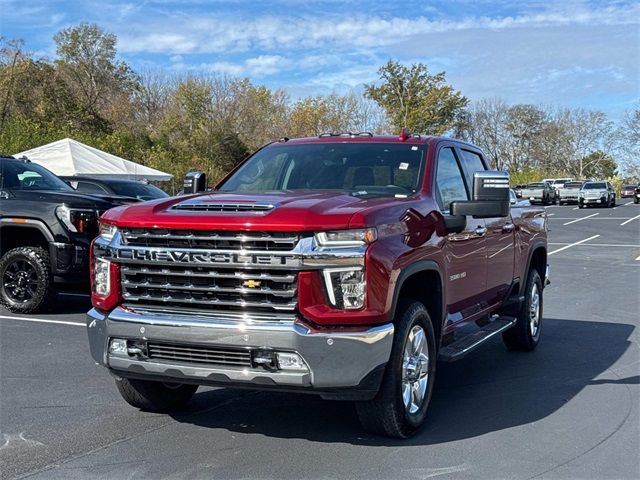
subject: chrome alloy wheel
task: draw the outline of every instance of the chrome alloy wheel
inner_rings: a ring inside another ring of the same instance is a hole
[[[411,330],[408,336],[405,344],[402,368],[402,397],[406,412],[410,414],[414,414],[418,412],[424,402],[428,384],[429,376],[429,355],[428,344],[425,332],[421,326],[415,325]]]
[[[531,294],[530,304],[529,309],[529,325],[531,336],[536,339],[539,331],[540,319],[540,293],[538,287],[538,285],[534,283],[532,287]]]

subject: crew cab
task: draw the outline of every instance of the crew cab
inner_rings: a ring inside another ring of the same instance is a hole
[[[547,220],[544,210],[522,202],[511,205],[508,174],[489,170],[482,151],[473,145],[448,138],[403,134],[399,136],[375,136],[371,134],[333,134],[277,141],[263,147],[226,176],[212,191],[115,208],[104,214],[92,250],[92,309],[86,317],[91,356],[111,372],[121,396],[131,405],[149,411],[168,411],[184,407],[200,384],[300,392],[356,402],[358,415],[366,430],[402,439],[416,433],[426,418],[436,376],[436,360],[456,361],[499,334],[510,351],[532,351],[540,341],[544,290],[549,278],[547,262]]]

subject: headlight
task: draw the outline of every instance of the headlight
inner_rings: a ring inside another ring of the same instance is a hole
[[[94,293],[101,297],[106,297],[110,294],[111,288],[111,282],[110,271],[111,263],[107,260],[96,258],[94,266]]]
[[[377,239],[377,232],[375,228],[367,228],[365,229],[359,229],[336,231],[322,232],[316,233],[315,238],[318,245],[329,247],[338,247],[361,246],[369,244],[373,242]]]
[[[92,235],[96,234],[97,220],[97,214],[94,210],[86,209],[78,209],[70,208],[65,205],[61,205],[56,208],[55,212],[57,217],[69,231],[76,233],[86,233]]]
[[[113,237],[117,231],[117,227],[114,225],[102,222],[99,222],[99,236],[107,241],[111,241]]]
[[[364,270],[360,268],[343,268],[339,269],[325,269],[323,272],[327,292],[331,305],[339,309],[346,309],[350,310],[363,308],[365,299],[365,289],[366,283]]]

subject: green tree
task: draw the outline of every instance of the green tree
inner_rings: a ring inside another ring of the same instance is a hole
[[[424,64],[420,63],[408,67],[390,60],[378,70],[381,81],[380,85],[365,85],[365,95],[378,103],[386,112],[393,126],[397,128],[406,128],[411,131],[416,132],[439,135],[456,127],[464,108],[468,103],[468,99],[445,82],[445,73],[430,74]]]
[[[129,112],[122,112],[122,105],[128,105],[131,92],[138,88],[139,83],[138,78],[126,63],[116,59],[116,35],[106,32],[96,24],[82,23],[77,26],[67,28],[53,35],[56,46],[58,71],[71,88],[78,102],[80,119],[86,126],[98,130],[108,130],[109,121],[122,120]]]
[[[617,165],[615,159],[601,151],[594,151],[587,155],[581,159],[582,171],[583,178],[589,178],[600,179],[614,177],[616,173]]]

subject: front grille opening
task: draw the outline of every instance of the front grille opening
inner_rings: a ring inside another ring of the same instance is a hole
[[[123,244],[133,246],[219,250],[246,250],[269,251],[290,251],[294,249],[301,237],[294,234],[283,232],[215,232],[191,230],[148,229],[144,228],[126,228],[121,230]]]
[[[147,342],[147,355],[150,360],[184,363],[199,365],[212,365],[238,367],[252,367],[250,349],[235,349],[212,346],[206,346],[183,344],[177,344],[154,342]]]

